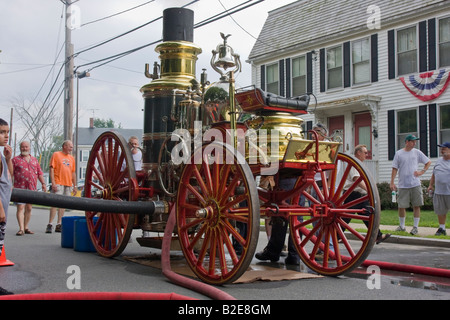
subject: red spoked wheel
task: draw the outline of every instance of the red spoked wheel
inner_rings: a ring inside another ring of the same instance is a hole
[[[348,272],[359,266],[368,256],[375,242],[379,228],[380,208],[380,202],[377,187],[373,180],[360,161],[352,156],[344,154],[338,154],[335,169],[321,172],[322,178],[322,189],[315,181],[312,186],[301,193],[309,204],[309,215],[290,215],[290,230],[297,250],[303,262],[311,269],[322,275],[337,276]],[[357,193],[361,185],[365,186],[366,192]],[[349,222],[356,223],[358,227],[351,226]],[[353,176],[357,176],[356,180],[350,180]]]
[[[131,153],[124,138],[120,135],[112,132],[106,132],[98,137],[91,151],[86,170],[85,181],[85,197],[121,201],[135,201],[138,196],[138,187],[134,165]],[[132,231],[135,218],[135,214],[122,214],[102,212],[86,211],[87,226],[94,246],[97,252],[104,257],[114,257],[120,254],[126,246],[130,237]]]
[[[190,267],[197,276],[205,282],[212,284],[219,285],[232,282],[239,278],[247,269],[253,257],[257,244],[259,232],[259,205],[255,182],[249,166],[241,154],[237,154],[232,146],[213,142],[197,149],[183,169],[177,194],[177,205],[176,209],[177,230],[184,255]]]

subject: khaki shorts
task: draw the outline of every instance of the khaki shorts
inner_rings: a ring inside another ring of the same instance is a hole
[[[434,212],[438,215],[446,215],[449,210],[450,212],[450,195],[444,195],[434,194],[433,198],[433,202]]]
[[[72,187],[70,186],[57,185],[58,189],[56,192],[52,192],[54,191],[51,189],[51,193],[62,195],[69,196],[71,195]]]
[[[400,208],[409,208],[410,206],[415,207],[419,207],[424,205],[423,199],[422,187],[417,185],[417,187],[409,188],[399,188],[398,191],[398,196],[397,200],[399,209]]]

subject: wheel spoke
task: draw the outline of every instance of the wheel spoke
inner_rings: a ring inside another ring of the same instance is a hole
[[[329,172],[321,172],[322,188],[314,181],[300,193],[309,204],[309,210],[300,211],[290,217],[290,229],[294,244],[302,260],[308,267],[317,272],[326,275],[340,275],[352,270],[365,260],[370,252],[376,238],[379,222],[379,199],[375,184],[365,170],[356,159],[348,155],[339,154],[336,161],[336,167]],[[351,220],[366,224],[367,230],[363,233],[359,232],[349,224]],[[357,193],[362,184],[367,190],[367,194]],[[350,241],[347,237],[346,232],[355,236],[356,240]],[[350,182],[350,176],[354,177],[356,172],[358,177]],[[323,253],[323,258],[319,259],[319,253]],[[339,173],[338,167],[342,169]]]
[[[256,246],[257,236],[256,230],[260,219],[255,220],[253,209],[258,207],[256,189],[251,171],[246,162],[244,167],[238,164],[222,164],[220,160],[224,160],[230,147],[214,142],[206,146],[215,146],[214,152],[202,157],[203,163],[194,165],[193,161],[185,166],[181,174],[179,187],[177,193],[177,224],[179,237],[184,254],[191,268],[198,277],[207,282],[215,284],[227,283],[235,280],[243,273],[251,261]],[[254,186],[253,192],[248,191],[250,183]],[[195,214],[200,214],[201,218],[194,218]],[[192,159],[199,155],[194,153]],[[241,187],[245,186],[244,193]],[[204,151],[204,145],[200,151]],[[223,148],[223,154],[219,148]],[[236,157],[234,163],[238,163]]]
[[[131,153],[127,147],[127,144],[123,137],[111,132],[106,132],[99,136],[92,149],[86,172],[85,193],[86,197],[100,197],[111,200],[122,201],[133,201],[136,193],[134,191],[136,178],[135,173],[130,171],[128,163],[132,161]],[[127,244],[134,222],[134,215],[109,213],[86,212],[86,217],[88,221],[88,228],[95,247],[98,253],[106,257],[111,257],[119,255],[123,250]],[[93,193],[94,189],[101,191]]]

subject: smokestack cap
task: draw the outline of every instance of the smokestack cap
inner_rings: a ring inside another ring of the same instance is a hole
[[[163,41],[182,41],[193,42],[193,35],[194,13],[192,10],[184,8],[168,8],[163,11]]]

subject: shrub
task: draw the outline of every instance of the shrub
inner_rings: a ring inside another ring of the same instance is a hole
[[[397,203],[392,203],[392,193],[390,189],[390,184],[387,182],[382,182],[377,184],[378,192],[379,192],[380,200],[381,210],[388,210],[397,209]],[[424,205],[420,209],[427,210],[433,210],[433,204],[432,197],[429,197],[428,194],[427,189],[429,185],[429,180],[422,180],[422,188],[424,201]]]
[[[381,210],[384,210],[397,209],[397,203],[393,203],[392,200],[392,192],[390,189],[390,184],[387,182],[377,183],[378,193],[379,191],[380,200]]]

